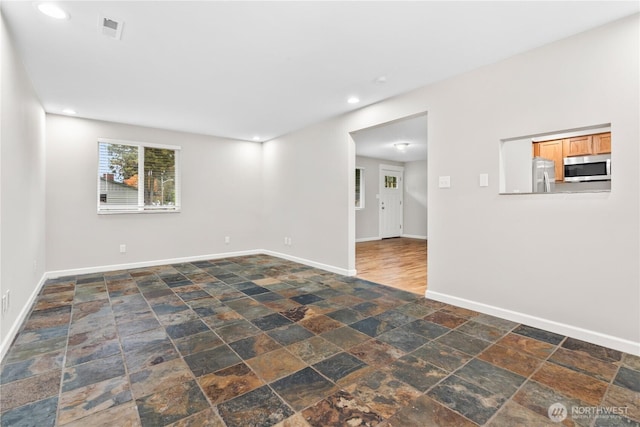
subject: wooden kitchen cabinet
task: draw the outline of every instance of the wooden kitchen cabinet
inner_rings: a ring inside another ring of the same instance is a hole
[[[537,150],[539,157],[541,157],[555,161],[555,178],[556,182],[562,182],[564,179],[563,148],[563,140],[551,140],[553,141],[548,141],[537,143],[537,149],[534,145],[534,154]]]
[[[593,141],[592,145],[593,149],[593,154],[607,154],[611,153],[611,133],[610,132],[606,133],[598,134],[593,135]]]
[[[593,135],[586,135],[583,136],[568,138],[564,140],[564,145],[563,149],[564,153],[564,157],[579,156],[583,156],[593,154]]]
[[[584,156],[600,154],[607,154],[611,153],[611,132],[555,140],[540,142],[533,142],[532,147],[533,157],[541,157],[555,161],[555,166],[556,182],[560,182],[564,181],[564,158],[574,156]]]

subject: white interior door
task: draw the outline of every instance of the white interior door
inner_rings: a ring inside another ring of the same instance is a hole
[[[380,238],[398,237],[402,234],[403,220],[403,168],[395,166],[381,165],[380,170],[379,219]]]

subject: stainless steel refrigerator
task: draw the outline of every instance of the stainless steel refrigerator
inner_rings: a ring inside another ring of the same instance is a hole
[[[534,157],[532,161],[532,172],[533,184],[532,193],[547,193],[555,191],[555,161],[541,157]]]

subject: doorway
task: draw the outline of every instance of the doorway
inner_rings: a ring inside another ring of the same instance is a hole
[[[354,181],[354,219],[355,239],[351,241],[354,246],[354,264],[356,276],[379,283],[402,288],[403,283],[411,281],[410,291],[423,293],[426,286],[427,204],[427,115],[423,113],[349,133],[353,142],[356,173]]]
[[[379,168],[379,235],[382,239],[401,236],[403,231],[403,194],[404,196],[403,181],[404,167],[381,164]]]

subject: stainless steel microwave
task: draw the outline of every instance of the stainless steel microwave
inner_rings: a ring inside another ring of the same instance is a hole
[[[564,164],[564,182],[606,181],[611,179],[611,158],[610,154],[604,154],[602,155],[583,156],[571,157],[565,157],[563,162]]]

